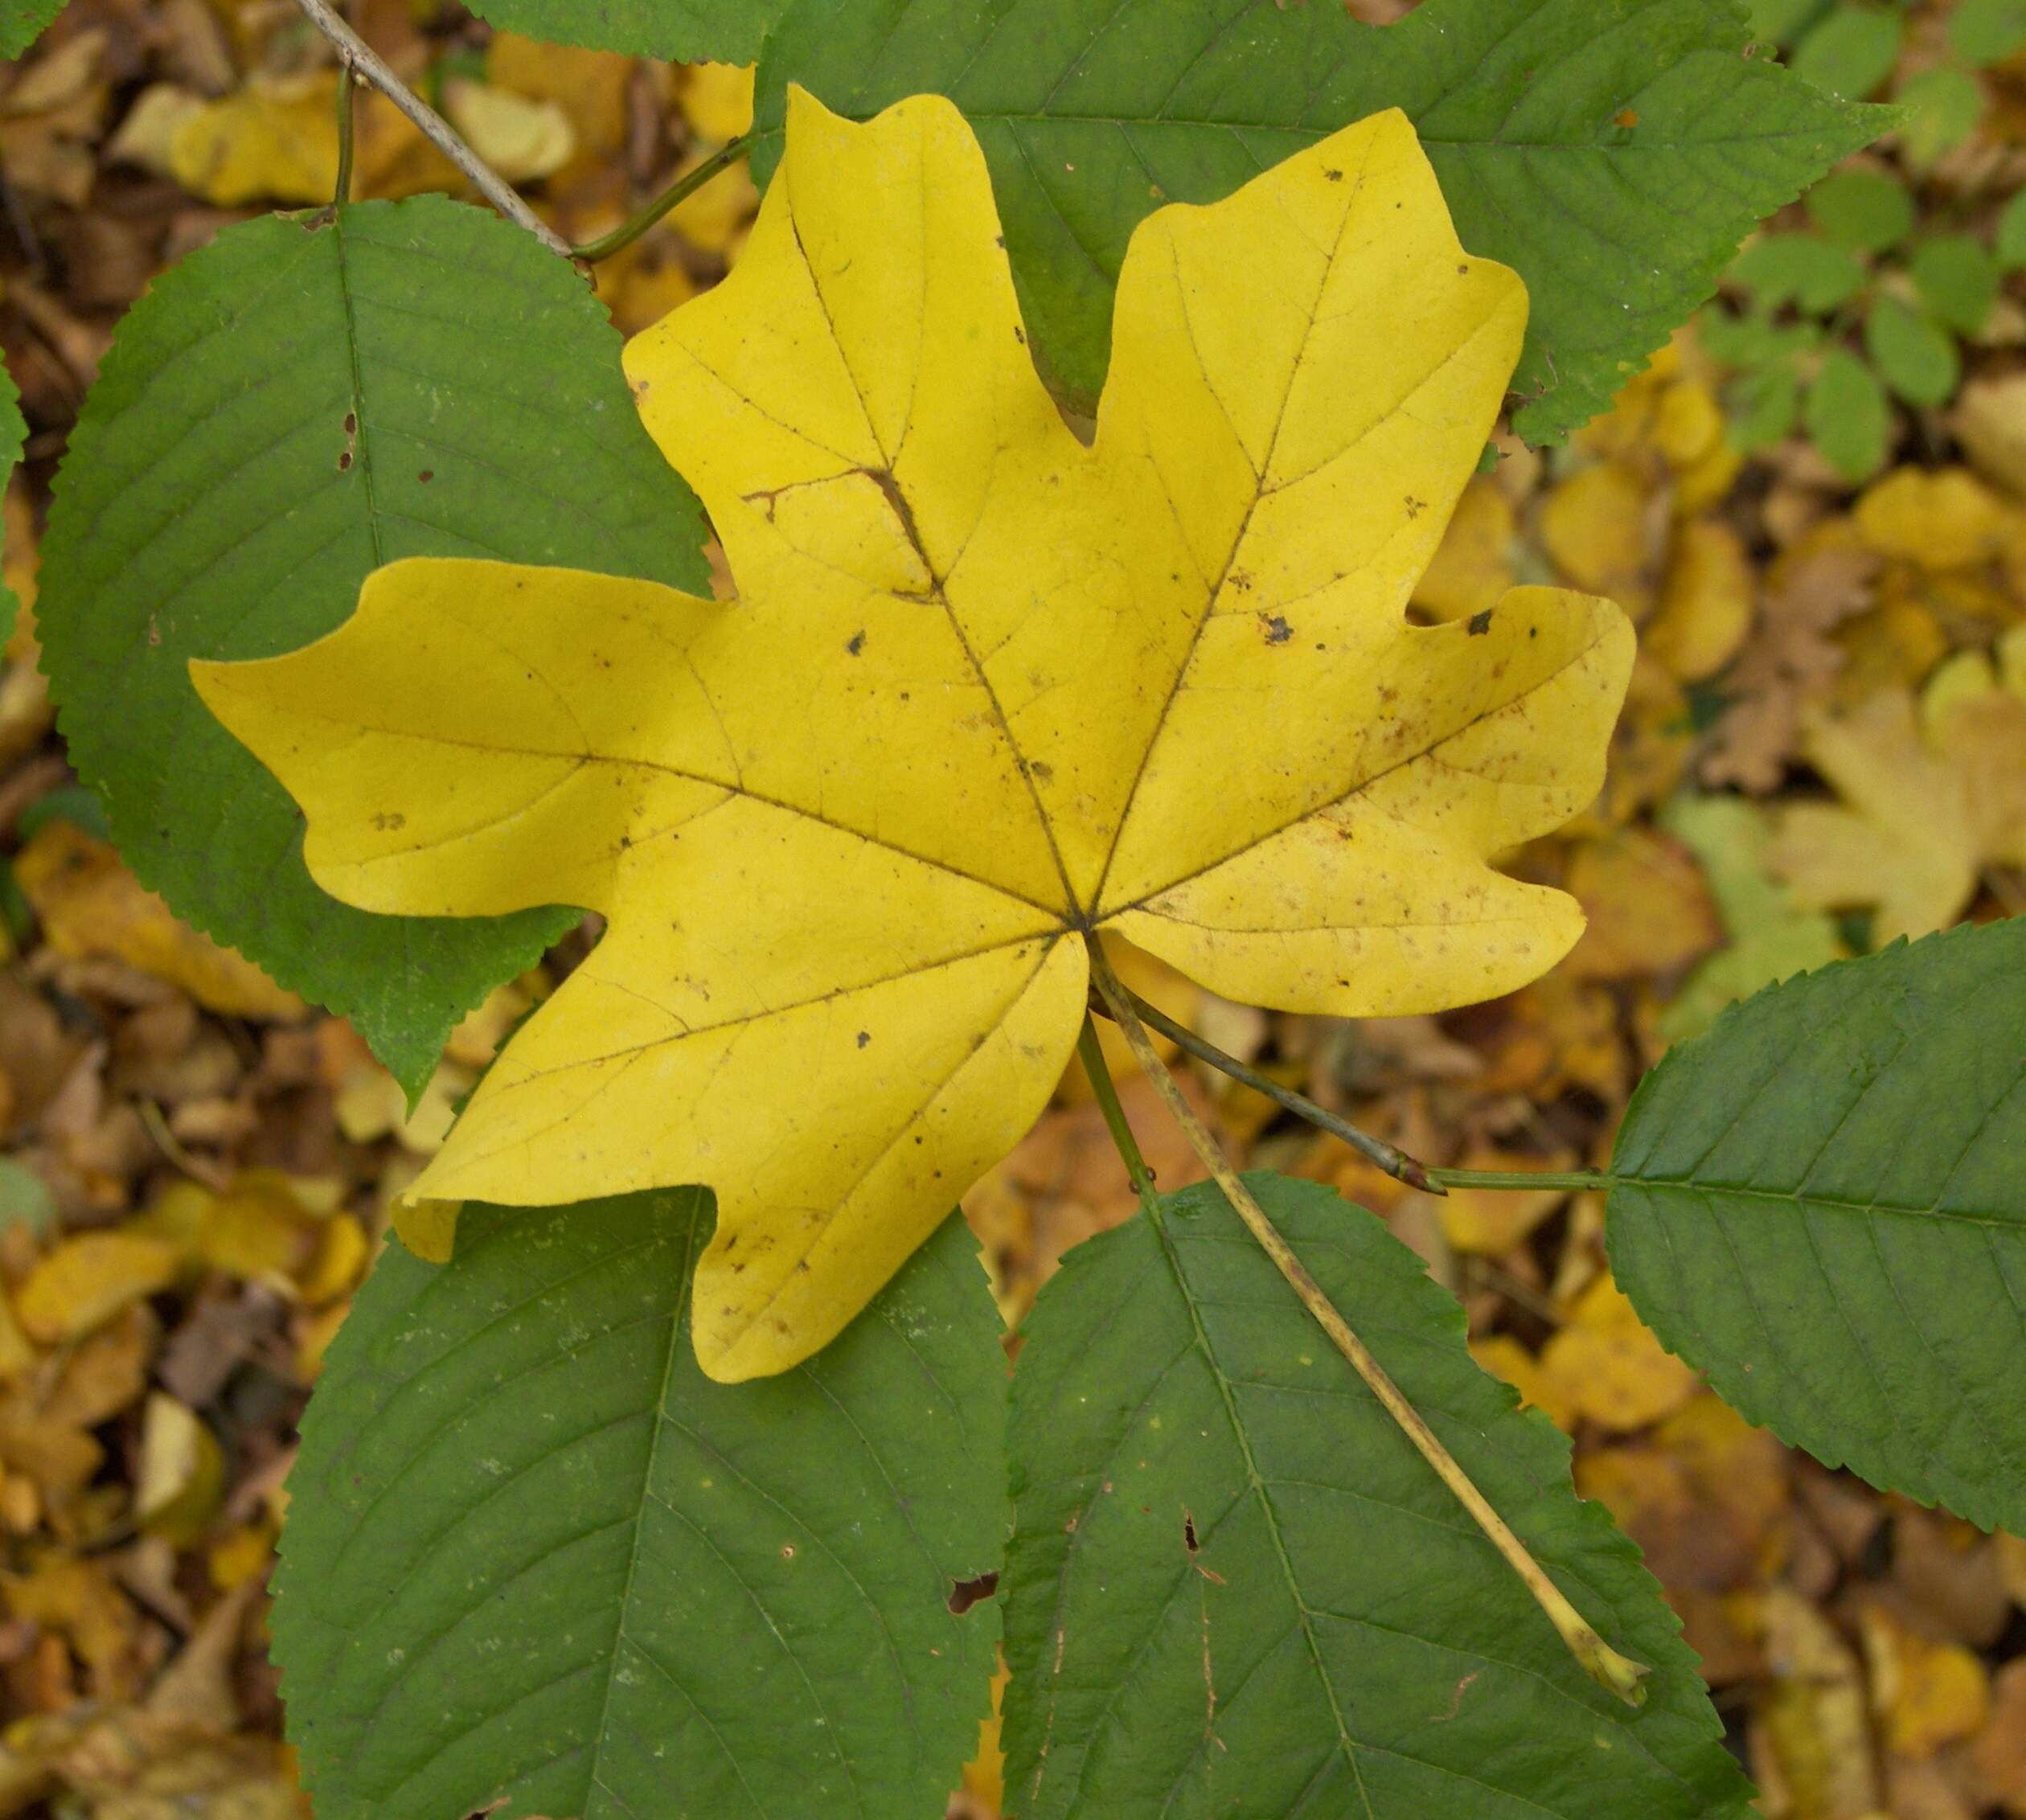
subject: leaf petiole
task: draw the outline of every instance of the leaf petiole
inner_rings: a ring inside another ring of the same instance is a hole
[[[605,235],[572,249],[572,256],[580,263],[595,264],[625,248],[746,152],[754,136],[749,133],[733,140],[677,179],[628,220]]]
[[[1581,1667],[1602,1686],[1631,1706],[1643,1703],[1642,1679],[1651,1670],[1612,1649],[1555,1584],[1335,1308],[1257,1203],[1197,1116],[1158,1054],[1130,994],[1093,941],[1088,945],[1091,975],[1133,1052],[1228,1202],[1306,1307],[1386,1411],[1525,1585]]]
[[[1079,1036],[1078,1053],[1097,1102],[1135,1191],[1144,1202],[1156,1193],[1153,1173],[1144,1159],[1125,1114],[1091,1015],[1087,1013]]]
[[[1554,1172],[1513,1171],[1510,1172],[1435,1168],[1428,1172],[1437,1192],[1445,1192],[1450,1187],[1520,1191],[1602,1191],[1610,1189],[1618,1178],[1610,1174],[1594,1171]]]
[[[334,207],[342,207],[351,200],[355,132],[355,108],[356,76],[350,61],[341,61],[335,101],[338,146],[338,162],[334,191]]]
[[[379,91],[461,170],[502,215],[532,235],[550,250],[567,257],[571,254],[568,244],[535,215],[523,197],[478,155],[451,125],[414,93],[325,0],[297,0],[297,6],[314,27],[337,50],[342,66]]]
[[[1447,1193],[1439,1180],[1445,1172],[1429,1170],[1406,1153],[1356,1127],[1301,1093],[1284,1085],[1212,1043],[1120,984],[1140,1019],[1187,1052],[1351,1146],[1380,1168],[1410,1187],[1439,1195]],[[1112,1015],[1108,1006],[1102,1006],[1107,1017]]]

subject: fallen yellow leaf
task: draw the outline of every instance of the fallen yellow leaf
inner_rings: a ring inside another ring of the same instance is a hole
[[[614,53],[542,42],[510,32],[496,31],[487,46],[485,67],[489,84],[526,98],[556,103],[567,116],[579,148],[579,162],[589,166],[617,154],[625,144],[628,86],[638,67],[633,59]]]
[[[1860,499],[1855,510],[1856,523],[1868,547],[1932,572],[1962,568],[1991,559],[2001,551],[2006,533],[2006,510],[2002,499],[1965,469],[1954,468],[1932,471],[1903,467],[1876,482]]]
[[[113,1318],[124,1308],[170,1285],[183,1265],[181,1245],[163,1238],[116,1232],[98,1232],[68,1239],[35,1265],[16,1294],[15,1309],[21,1324],[31,1337],[45,1343],[75,1339]]]
[[[1519,1341],[1507,1334],[1495,1334],[1470,1341],[1470,1355],[1481,1368],[1503,1379],[1518,1392],[1524,1406],[1540,1408],[1557,1426],[1566,1430],[1573,1428],[1578,1414],[1556,1381],[1542,1369],[1537,1359]]]
[[[1577,1301],[1566,1325],[1548,1341],[1540,1355],[1541,1366],[1565,1404],[1609,1429],[1622,1432],[1643,1427],[1679,1409],[1696,1392],[1700,1382],[1692,1368],[1667,1352],[1639,1318],[1609,1274],[1599,1277]]]
[[[1540,522],[1541,536],[1559,572],[1573,584],[1623,601],[1637,615],[1651,605],[1656,552],[1648,510],[1653,494],[1637,474],[1614,462],[1603,462],[1580,470],[1557,483],[1544,505]]]
[[[181,988],[206,1008],[232,1015],[291,1019],[306,1013],[302,1000],[277,986],[254,964],[179,921],[158,897],[142,888],[112,847],[65,820],[51,820],[14,860],[14,875],[42,923],[46,940],[58,953],[74,957],[105,955]]]
[[[1958,1644],[1935,1642],[1921,1636],[1876,1606],[1866,1606],[1861,1615],[1862,1637],[1871,1676],[1874,1705],[1880,1716],[1888,1746],[1897,1753],[1920,1759],[1931,1756],[1943,1745],[1973,1736],[1982,1728],[1990,1709],[1988,1674],[1975,1654]]]
[[[1065,428],[1028,356],[981,153],[954,107],[919,97],[858,127],[796,92],[784,162],[734,277],[632,343],[626,363],[647,426],[704,499],[742,596],[729,608],[645,582],[479,561],[410,560],[375,572],[350,623],[303,653],[260,663],[193,666],[206,700],[306,805],[309,866],[326,889],[371,908],[471,916],[562,899],[608,916],[601,945],[504,1050],[415,1194],[543,1203],[658,1183],[706,1182],[718,1191],[718,1228],[698,1268],[693,1334],[705,1370],[725,1380],[785,1369],[835,1335],[1043,1109],[1085,1015],[1089,938],[1110,929],[1228,998],[1341,1016],[1425,1011],[1514,989],[1553,964],[1581,928],[1569,899],[1494,872],[1487,857],[1560,824],[1593,796],[1632,654],[1630,628],[1609,602],[1530,588],[1461,625],[1412,627],[1404,609],[1490,430],[1524,333],[1524,293],[1511,272],[1462,252],[1413,128],[1396,112],[1347,128],[1211,207],[1163,209],[1138,229],[1120,277],[1111,377],[1090,447]]]
[[[182,1548],[191,1546],[202,1538],[219,1506],[224,1484],[224,1461],[219,1443],[203,1421],[187,1405],[159,1391],[150,1396],[144,1414],[141,1453],[135,1490],[136,1514],[144,1529]]]
[[[490,84],[454,80],[445,86],[444,111],[481,158],[510,182],[527,182],[552,176],[569,162],[577,149],[576,132],[565,110],[553,100],[532,98]]]
[[[1413,604],[1437,621],[1465,619],[1496,605],[1516,581],[1511,558],[1517,523],[1512,504],[1493,478],[1480,475],[1471,481],[1459,500],[1441,545],[1414,588]]]
[[[753,123],[756,68],[750,65],[703,63],[687,67],[683,72],[679,93],[682,111],[699,139],[714,144],[724,145],[748,132]]]
[[[1885,1820],[1861,1673],[1856,1658],[1828,1620],[1795,1591],[1776,1585],[1765,1594],[1766,1650],[1773,1676],[1759,1693],[1752,1769],[1770,1798],[1771,1810],[1815,1820]]]
[[[1784,810],[1770,858],[1805,908],[1876,908],[1873,936],[1879,943],[1947,926],[1971,901],[1986,864],[2026,865],[2026,632],[2008,637],[2003,674],[1976,657],[1938,672],[1920,705],[1905,690],[1887,689],[1839,719],[1818,718],[1810,724],[1804,746],[1811,760],[1843,799],[1843,804],[1795,803]]]
[[[1713,521],[1691,520],[1678,527],[1655,616],[1645,629],[1646,647],[1676,677],[1686,682],[1700,682],[1716,674],[1737,654],[1751,626],[1757,588],[1750,561],[1737,533]]]
[[[1571,858],[1565,883],[1587,914],[1589,927],[1569,959],[1569,972],[1579,978],[1602,979],[1652,976],[1679,969],[1712,951],[1722,941],[1722,928],[1705,875],[1682,843],[1647,828],[1634,827],[1579,844]]]
[[[334,191],[338,154],[333,84],[328,77],[311,76],[273,80],[256,78],[236,93],[183,113],[167,132],[168,165],[175,180],[191,193],[220,207],[236,207],[259,200],[301,203],[329,202]]]

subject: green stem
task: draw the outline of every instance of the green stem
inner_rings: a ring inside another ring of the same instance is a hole
[[[1143,1201],[1151,1203],[1155,1195],[1154,1178],[1138,1147],[1125,1114],[1092,1017],[1087,1012],[1078,1041],[1078,1053],[1098,1105],[1135,1191]]]
[[[1590,1171],[1561,1173],[1524,1171],[1507,1172],[1435,1168],[1427,1172],[1439,1191],[1455,1187],[1521,1191],[1583,1191],[1609,1190],[1617,1179],[1613,1175]]]
[[[342,206],[351,202],[354,162],[355,76],[351,63],[341,61],[336,95],[336,111],[338,141],[338,161],[334,199],[335,205]]]
[[[1429,1170],[1399,1149],[1359,1129],[1313,1101],[1217,1047],[1128,989],[1122,988],[1142,1020],[1188,1053],[1349,1145],[1388,1174],[1413,1187],[1440,1195],[1447,1191],[1438,1183],[1442,1171]]]
[[[753,136],[749,133],[734,140],[671,184],[634,217],[605,235],[572,249],[572,256],[581,262],[596,264],[631,244],[703,186],[747,152]]]

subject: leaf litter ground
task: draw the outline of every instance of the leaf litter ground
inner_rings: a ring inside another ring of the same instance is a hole
[[[1129,983],[1214,1041],[1435,1162],[1561,1169],[1599,1161],[1636,1076],[1736,991],[1909,928],[2026,911],[2020,806],[1989,787],[2016,764],[2026,701],[2026,478],[2009,346],[2026,333],[2016,278],[1967,358],[1957,403],[1899,423],[1897,467],[1853,490],[1798,438],[1741,463],[1725,448],[1733,378],[1687,336],[1563,455],[1508,457],[1470,486],[1417,611],[1431,622],[1470,616],[1516,580],[1610,592],[1641,620],[1643,654],[1603,799],[1577,827],[1524,851],[1515,870],[1584,903],[1591,933],[1554,974],[1502,1000],[1444,1017],[1335,1021],[1262,1015],[1208,994],[1142,953],[1117,953]],[[0,680],[0,785],[12,945],[0,992],[8,1325],[0,1330],[1,1810],[164,1814],[193,1793],[259,1815],[297,1813],[263,1639],[264,1587],[297,1413],[396,1191],[417,1172],[499,1038],[585,951],[576,937],[461,1029],[416,1114],[347,1026],[315,1016],[166,916],[111,855],[51,737],[25,625]],[[1624,1523],[1667,1587],[1772,1814],[1979,1819],[2026,1810],[2026,1550],[1825,1471],[1744,1425],[1646,1334],[1603,1268],[1599,1208],[1580,1196],[1416,1195],[1213,1076],[1188,1088],[1244,1161],[1326,1181],[1381,1213],[1465,1304],[1475,1350],[1575,1437],[1577,1485]],[[0,329],[31,428],[27,467],[7,501],[7,579],[31,605],[36,531],[51,465],[113,322],[156,270],[248,203],[321,199],[329,78],[291,69],[254,8],[230,26],[133,0],[80,0],[0,94],[14,226],[0,238]],[[617,221],[629,170],[645,185],[738,129],[736,81],[583,53],[538,52],[453,23],[424,33],[391,6],[367,8],[367,35],[420,58],[457,51],[459,79],[490,93],[465,118],[507,122],[544,210],[580,240]],[[1126,1217],[1132,1196],[1073,1070],[1031,1137],[968,1199],[1005,1314],[1017,1318],[1066,1248]],[[752,195],[729,179],[600,275],[601,293],[630,333],[714,279],[741,248]],[[2026,76],[2015,60],[1979,75],[1991,101],[1976,136],[1919,170],[1891,147],[1867,165],[1913,182],[1923,211],[1973,224],[2026,164]],[[361,167],[367,194],[400,195],[445,181],[416,142],[371,113]],[[1122,1050],[1126,1105],[1165,1188],[1196,1171]],[[998,1773],[987,1756],[953,1800],[970,1817],[996,1812]],[[1929,56],[1948,8],[1920,6],[1907,56]]]

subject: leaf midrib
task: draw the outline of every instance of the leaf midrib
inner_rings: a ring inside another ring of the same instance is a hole
[[[611,1711],[623,1649],[635,1648],[649,1662],[654,1658],[627,1637],[626,1625],[643,1548],[646,1507],[651,1498],[662,1441],[671,1425],[665,1412],[680,1356],[682,1321],[691,1295],[700,1208],[692,1203],[691,1217],[684,1228],[675,1278],[678,1286],[674,1302],[664,1317],[665,1349],[655,1394],[650,1408],[650,1436],[640,1479],[640,1496],[630,1519],[632,1524],[625,1581],[615,1606],[617,1614],[605,1683],[588,1750],[588,1785],[618,1801],[602,1773],[605,1740],[609,1733]],[[751,1787],[736,1757],[725,1747],[725,1756],[755,1806],[764,1816],[765,1808]]]
[[[1339,1744],[1350,1768],[1368,1820],[1378,1820],[1359,1764],[1359,1744],[1350,1736],[1339,1697],[1314,1629],[1313,1614],[1299,1585],[1273,1502],[1252,1449],[1249,1435],[1237,1409],[1232,1387],[1210,1339],[1191,1285],[1177,1254],[1164,1215],[1150,1204],[1142,1210],[1189,1315],[1194,1342],[1216,1388],[1232,1437],[1243,1460],[1249,1486],[1258,1501],[1286,1590],[1294,1606],[1315,1674],[1327,1699],[1337,1731]]]
[[[343,319],[355,429],[351,442],[364,495],[363,514],[371,536],[374,568],[382,566],[386,560],[367,437],[368,418],[359,352],[359,338],[351,286],[345,232],[345,207],[334,208],[330,228],[334,237],[335,256],[334,262]]]
[[[1600,1174],[1597,1185],[1607,1189],[1651,1189],[1705,1198],[1717,1195],[1739,1199],[1819,1207],[1832,1211],[1922,1220],[1941,1220],[2005,1232],[2026,1239],[2026,1224],[2005,1218],[1932,1207],[1921,1207],[1881,1201],[1865,1203],[1799,1190],[1778,1190],[1735,1186],[1689,1177],[1652,1177],[1631,1174]]]

